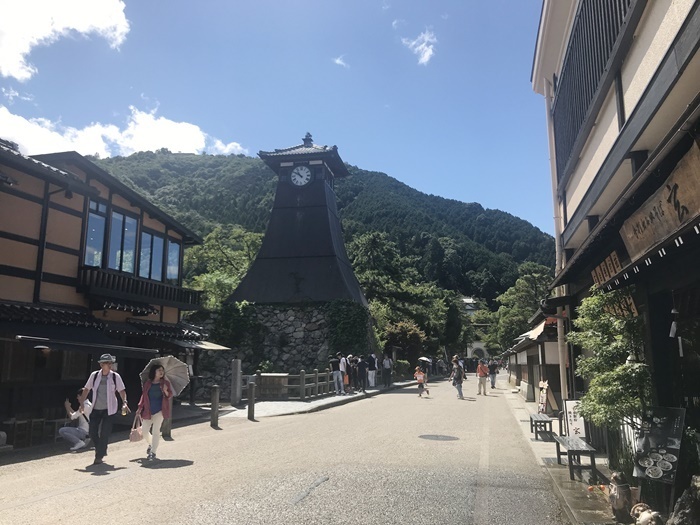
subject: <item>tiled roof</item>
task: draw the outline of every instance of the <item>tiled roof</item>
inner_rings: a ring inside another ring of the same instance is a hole
[[[99,300],[100,307],[96,308],[109,309],[119,311],[125,311],[134,313],[136,315],[150,315],[159,313],[159,309],[149,304],[126,301],[114,301],[109,299]]]
[[[206,339],[207,335],[202,328],[187,324],[183,322],[175,324],[129,319],[127,324],[132,325],[138,329],[142,335],[149,335],[161,338],[168,339],[199,341]]]
[[[77,185],[89,188],[81,179],[74,174],[67,171],[62,170],[44,162],[22,154],[19,150],[12,147],[8,141],[4,140],[0,140],[0,157],[14,160],[26,166],[48,172],[55,177],[60,179],[64,179],[66,183],[73,185]]]
[[[79,326],[101,328],[103,324],[86,310],[75,310],[46,306],[4,302],[0,302],[0,321],[56,325]]]
[[[266,151],[259,151],[258,156],[275,171],[279,166],[280,163],[286,160],[298,160],[294,157],[310,157],[323,158],[333,172],[336,177],[342,177],[350,175],[337,150],[337,146],[320,146],[314,144],[310,133],[307,133],[303,140],[302,144],[294,146],[288,148],[276,149],[270,152]]]

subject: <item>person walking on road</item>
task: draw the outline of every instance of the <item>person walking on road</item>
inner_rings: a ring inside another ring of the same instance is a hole
[[[486,390],[486,383],[489,373],[489,369],[485,364],[484,360],[480,360],[477,369],[476,374],[478,378],[478,391],[477,395],[481,395],[483,389],[483,395],[487,395]]]
[[[70,401],[66,398],[64,404],[67,415],[73,421],[77,420],[77,426],[64,426],[58,430],[59,436],[71,444],[70,450],[75,452],[86,447],[89,440],[89,420],[92,404],[87,400],[84,401],[84,408],[82,414],[80,409],[73,411]],[[82,394],[82,388],[77,391],[77,399],[80,403],[80,398]]]
[[[393,360],[389,356],[389,354],[385,354],[382,364],[382,374],[383,384],[385,388],[389,388],[391,385],[391,376],[393,365]]]
[[[464,399],[463,395],[462,386],[465,377],[464,374],[464,369],[460,365],[456,355],[452,360],[453,366],[450,378],[454,387],[457,389],[459,399]]]
[[[160,431],[163,420],[171,417],[170,410],[170,399],[173,395],[172,387],[168,380],[164,378],[164,366],[155,363],[149,370],[149,379],[144,383],[142,395],[139,401],[137,415],[143,418],[142,432],[148,444],[147,453],[147,461],[155,460],[160,438]]]
[[[495,360],[491,360],[488,365],[490,381],[491,383],[491,389],[495,389],[496,387],[496,379],[498,372],[498,368],[499,368],[498,364]]]
[[[360,356],[358,360],[357,367],[358,380],[358,384],[361,389],[363,393],[366,393],[368,372],[368,367],[369,365],[364,356]]]
[[[422,370],[420,366],[416,366],[414,376],[418,384],[418,392],[419,397],[423,397],[421,396],[424,390],[428,396],[430,391],[426,388],[427,382],[427,373]]]
[[[121,397],[123,404],[123,414],[130,412],[127,403],[127,397],[125,387],[121,376],[112,370],[112,366],[115,362],[115,358],[109,354],[103,354],[98,361],[101,370],[91,373],[82,391],[80,398],[80,412],[85,413],[85,402],[88,396],[92,391],[92,410],[90,414],[89,435],[95,445],[95,454],[94,465],[103,464],[103,457],[107,455],[107,448],[113,425],[113,418],[116,414],[118,409],[117,394]]]
[[[338,352],[335,358],[330,359],[329,363],[332,373],[333,380],[333,384],[335,389],[336,395],[342,395],[344,390],[343,381],[343,377],[342,373],[340,369],[340,360],[342,357],[342,353]]]

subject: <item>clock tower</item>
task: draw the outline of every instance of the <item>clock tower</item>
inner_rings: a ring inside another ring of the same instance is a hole
[[[337,300],[349,300],[366,307],[367,303],[350,263],[345,248],[333,189],[335,180],[350,175],[335,146],[320,146],[313,143],[311,136],[308,132],[300,145],[268,152],[260,151],[258,155],[278,176],[278,185],[269,223],[260,251],[243,280],[229,298],[228,302],[246,301],[262,305],[287,305],[303,303],[322,303]]]

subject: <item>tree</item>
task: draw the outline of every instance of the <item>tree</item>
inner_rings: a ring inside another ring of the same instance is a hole
[[[262,241],[262,235],[249,232],[237,225],[217,226],[211,233],[206,236],[202,245],[193,247],[185,252],[185,271],[184,276],[187,284],[192,287],[204,291],[204,307],[213,310],[218,309],[224,300],[235,290],[255,258]]]
[[[587,351],[577,359],[577,375],[590,381],[588,389],[581,399],[581,413],[596,425],[613,426],[626,423],[636,428],[638,419],[651,401],[651,378],[648,366],[643,361],[643,319],[626,309],[628,291],[620,290],[604,293],[598,289],[593,289],[590,296],[584,299],[577,310],[578,316],[573,322],[576,331],[570,332],[567,336],[569,342]]]
[[[426,339],[426,335],[416,324],[409,320],[406,320],[391,324],[386,328],[385,351],[391,354],[392,348],[397,347],[401,349],[399,357],[407,361],[412,364],[417,362],[423,350],[423,344]]]

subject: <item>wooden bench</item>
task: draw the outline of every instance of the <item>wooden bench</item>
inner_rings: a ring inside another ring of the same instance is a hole
[[[531,433],[534,432],[535,436],[535,440],[537,440],[540,433],[547,431],[551,434],[552,432],[552,423],[554,420],[545,414],[536,413],[538,414],[530,414],[530,429]]]
[[[570,475],[570,479],[574,481],[574,469],[582,473],[583,470],[591,470],[591,476],[592,484],[596,484],[597,480],[597,471],[595,465],[595,456],[596,450],[590,445],[578,437],[560,436],[553,436],[556,442],[557,456],[557,462],[561,465],[561,456],[566,455],[567,457]],[[581,462],[581,455],[588,455],[590,459],[590,465],[583,465]],[[562,446],[565,450],[565,452],[560,451]]]

